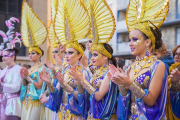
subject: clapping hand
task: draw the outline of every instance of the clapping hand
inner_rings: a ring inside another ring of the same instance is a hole
[[[175,82],[179,81],[180,79],[180,73],[178,69],[176,68],[172,70],[170,76],[172,81]]]
[[[82,71],[78,71],[74,68],[71,68],[71,72],[69,73],[72,77],[74,79],[79,82],[83,81],[85,79],[83,75]]]
[[[45,68],[44,66],[42,72],[39,72],[40,79],[48,83],[51,83],[50,78],[50,76],[48,72],[44,70],[46,69]]]
[[[46,66],[53,71],[55,70],[54,66],[51,62],[46,59]]]

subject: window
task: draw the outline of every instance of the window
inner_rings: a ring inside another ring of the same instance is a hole
[[[129,34],[127,33],[117,33],[117,43],[128,42],[129,42]]]
[[[176,8],[176,18],[180,18],[180,0],[176,0],[177,3],[175,4],[177,5]]]
[[[126,11],[120,10],[117,12],[117,21],[125,20],[126,16]]]
[[[180,45],[180,27],[176,29],[176,45]]]
[[[21,13],[22,1],[24,0],[0,0],[0,30],[5,31],[3,32],[7,32],[8,29],[6,25],[5,24],[5,20],[7,20],[12,17],[15,17],[19,19],[20,21],[21,19]],[[20,49],[19,44],[18,44],[15,46],[19,49],[19,53],[18,56],[25,56],[26,54],[26,49],[23,45],[23,43],[21,48]],[[15,23],[15,29],[16,27],[15,31],[17,32],[20,32],[20,23]],[[0,35],[0,43],[4,42],[3,41],[3,39]]]

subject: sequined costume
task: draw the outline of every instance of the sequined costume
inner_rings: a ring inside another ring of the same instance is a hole
[[[95,97],[95,93],[100,89],[101,83],[104,79],[109,69],[108,66],[104,65],[104,67],[94,66],[93,65],[91,61],[90,60],[89,67],[89,68],[92,74],[92,77],[90,81],[86,80],[85,80],[81,83],[86,90],[87,90],[90,95],[90,100],[87,95],[86,97],[84,94],[78,94],[78,100],[80,101],[84,101],[83,106],[83,115],[89,117],[86,119],[90,120],[99,119],[108,119],[106,120],[113,119],[117,119],[116,114],[115,106],[116,106],[118,90],[117,85],[116,85],[110,81],[109,84],[109,90],[107,94],[100,101],[96,101]],[[114,17],[110,8],[105,0],[82,0],[88,11],[91,18],[91,28],[92,32],[91,32],[90,36],[93,42],[93,44],[91,48],[92,51],[97,51],[111,60],[112,56],[105,48],[103,44],[106,43],[106,44],[109,42],[113,35],[115,30],[115,21]],[[90,103],[90,109],[88,105]]]
[[[59,91],[56,87],[55,90],[53,93],[50,93],[48,102],[45,105],[45,106],[54,111],[58,112],[58,116],[60,120],[77,120],[75,119],[81,120],[82,118],[80,114],[79,110],[81,106],[75,99],[73,93],[69,93],[64,90],[63,89],[60,85],[59,87]],[[62,72],[65,73],[65,78],[67,82],[67,84],[71,86],[74,90],[75,91],[77,91],[77,86],[74,79],[71,78],[68,74],[68,73],[70,70],[70,65]],[[82,68],[81,66],[77,66],[76,69],[77,70],[81,70],[83,71],[81,72],[86,72],[86,79],[89,79],[89,75],[87,71],[86,70],[82,70]]]
[[[168,78],[168,95],[167,108],[166,115],[168,120],[180,120],[180,99],[179,101],[180,95],[180,87],[178,86],[172,86],[172,84],[170,76]],[[169,70],[169,72],[170,74],[172,70],[179,67],[180,65],[180,63],[175,63],[174,65],[173,63]],[[177,85],[179,85],[178,83]]]
[[[43,103],[42,105],[39,100],[40,95],[44,93],[46,85],[46,84],[44,81],[41,89],[36,89],[33,83],[34,82],[38,82],[39,80],[39,72],[41,72],[44,66],[43,67],[42,63],[38,63],[34,65],[33,65],[31,69],[30,67],[29,73],[29,77],[34,81],[32,82],[28,82],[27,80],[27,83],[21,86],[21,91],[20,98],[22,102],[23,100],[22,115],[22,119],[25,120],[30,120],[28,119],[36,120],[40,120],[44,117],[41,116],[41,110],[45,110],[44,109]]]
[[[88,120],[95,120],[104,119],[115,120],[117,119],[116,115],[116,111],[115,107],[117,104],[116,105],[118,89],[117,85],[116,85],[110,81],[109,84],[109,90],[106,96],[104,96],[102,100],[98,101],[95,100],[95,95],[94,93],[90,95],[90,110],[88,112]],[[107,66],[103,66],[105,67],[97,68],[95,71],[95,72],[90,80],[91,85],[98,91],[104,78],[109,70],[109,67]],[[79,95],[79,97],[82,97],[80,94]],[[87,102],[86,104],[88,104]]]
[[[75,49],[76,50],[82,55],[84,54],[82,47],[78,44],[78,40],[85,38],[88,34],[90,29],[89,17],[87,12],[81,2],[76,0],[58,0],[57,12],[54,23],[54,28],[56,35],[56,36],[62,45],[66,44],[66,49],[71,48]],[[77,88],[72,79],[68,76],[69,72],[70,68],[70,64],[67,68],[65,68],[63,72],[69,78],[65,78],[66,83],[64,83],[68,86],[64,86],[59,84],[57,85],[58,89],[56,87],[54,91],[55,92],[50,93],[49,99],[47,103],[46,102],[46,107],[50,108],[52,110],[57,112],[59,111],[58,115],[59,115],[60,120],[79,119],[83,119],[79,111],[78,105],[82,103],[78,103],[75,99],[72,91],[67,92],[67,90],[65,90],[67,87],[77,91]],[[77,69],[81,70],[82,72],[82,69],[78,64]]]
[[[166,119],[166,114],[167,90],[167,72],[165,69],[164,76],[162,82],[162,89],[154,105],[150,107],[145,104],[143,100],[143,98],[147,96],[148,94],[148,90],[151,83],[153,77],[160,62],[154,56],[150,55],[146,52],[146,56],[140,60],[136,60],[130,68],[129,69],[134,72],[132,72],[132,76],[133,84],[131,84],[126,90],[126,86],[119,86],[119,95],[117,109],[117,114],[118,120],[130,119],[133,120],[137,119],[148,120],[153,120]],[[140,31],[146,35],[151,41],[153,51],[155,48],[156,39],[155,36],[151,30],[152,29],[157,29],[161,26],[165,19],[169,9],[169,0],[156,1],[154,0],[140,0],[138,1],[134,0],[130,0],[127,9],[126,19],[126,23],[129,33],[135,29]],[[140,45],[140,39],[136,44]]]
[[[22,107],[20,100],[20,88],[22,83],[22,79],[20,75],[20,71],[21,67],[20,66],[13,63],[14,65],[10,67],[9,68],[9,64],[7,67],[0,71],[0,120],[20,120],[21,118],[21,105]],[[17,55],[16,50],[17,52],[17,48],[15,47],[16,43],[20,43],[20,48],[21,46],[21,42],[20,38],[21,34],[17,32],[14,34],[15,33],[14,28],[15,30],[15,24],[13,23],[18,22],[19,24],[19,19],[15,18],[16,17],[11,17],[10,19],[5,21],[7,28],[8,26],[8,30],[6,33],[0,30],[0,34],[3,38],[3,42],[0,45],[0,62],[2,62],[2,58],[6,58],[13,57]],[[4,56],[3,52],[7,52],[9,53],[5,55],[7,56]],[[13,61],[9,61],[10,63],[14,62],[14,60],[12,60]]]
[[[44,93],[46,85],[46,84],[44,81],[41,88],[39,89],[35,88],[33,81],[34,82],[38,82],[39,80],[39,72],[41,72],[43,67],[42,63],[33,63],[33,65],[32,67],[29,71],[29,75],[31,75],[27,78],[29,79],[25,84],[25,80],[21,88],[21,95],[20,97],[23,102],[22,115],[22,119],[25,120],[41,120],[41,119],[45,120],[49,118],[44,118],[44,113],[41,111],[44,111],[45,108],[43,104],[40,103],[39,99],[40,95]],[[40,48],[39,45],[43,44],[46,40],[47,36],[47,29],[45,25],[41,20],[36,14],[30,6],[27,1],[23,0],[22,6],[21,21],[21,31],[23,44],[27,47],[29,47],[29,51],[30,53],[33,51],[40,55],[41,56],[43,56],[43,52]],[[28,81],[30,81],[32,82],[28,82]]]
[[[16,116],[21,117],[21,107],[22,107],[20,99],[20,90],[22,82],[22,79],[20,75],[20,71],[21,67],[19,65],[15,65],[10,68],[7,67],[2,70],[0,76],[1,83],[0,92],[1,95],[0,102],[0,120],[5,120],[5,116],[3,115],[12,116]]]
[[[138,119],[149,119],[147,120],[156,119],[166,119],[166,117],[165,113],[166,109],[165,105],[167,101],[167,71],[165,71],[163,80],[162,89],[162,90],[155,104],[151,107],[147,106],[143,101],[143,100],[138,98],[135,93],[126,90],[126,87],[125,90],[123,90],[121,85],[121,89],[119,93],[118,103],[117,110],[117,114],[118,120],[131,119],[133,120]],[[137,71],[136,75],[134,75],[133,80],[136,85],[146,92],[146,94],[148,93],[148,89],[154,74],[160,61],[158,61],[155,57],[151,56],[148,57],[143,59],[144,60],[134,62],[130,69],[137,70],[138,65],[142,67],[142,69],[144,72]]]

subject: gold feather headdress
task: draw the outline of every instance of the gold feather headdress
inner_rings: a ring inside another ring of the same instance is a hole
[[[113,57],[112,56],[104,47],[103,43],[108,43],[114,34],[116,25],[115,24],[115,19],[112,12],[110,8],[105,0],[89,0],[90,9],[91,21],[92,30],[93,42],[92,51],[97,51],[106,56],[109,58]]]
[[[59,48],[59,41],[56,36],[54,28],[54,23],[55,17],[57,12],[58,0],[51,0],[51,22],[50,26],[48,30],[48,36],[50,44],[53,45],[53,48]]]
[[[47,30],[45,25],[41,20],[35,13],[28,3],[24,0],[23,1],[22,5],[21,22],[21,32],[23,44],[27,47],[31,47],[29,49],[30,53],[31,51],[35,51],[41,55],[42,57],[42,52],[39,47],[39,45],[43,44],[46,40],[47,36]],[[30,40],[30,35],[32,40],[31,42]]]
[[[62,44],[64,43],[68,43],[66,44],[66,48],[73,48],[80,52],[81,55],[83,55],[83,50],[78,43],[78,40],[85,38],[89,33],[90,27],[90,21],[88,13],[81,1],[75,0],[58,0],[58,4],[57,13],[55,19],[55,29],[56,35]]]
[[[169,8],[169,0],[134,0],[130,0],[127,8],[126,17],[126,22],[129,33],[130,32],[135,29],[137,29],[139,30],[148,36],[149,39],[151,39],[153,50],[155,49],[155,37],[150,28],[151,26],[154,30],[156,27],[159,28],[161,26],[165,19],[167,15]]]

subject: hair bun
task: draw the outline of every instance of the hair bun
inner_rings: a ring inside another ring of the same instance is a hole
[[[86,45],[83,43],[79,43],[80,46],[83,50],[84,52],[86,49]]]

